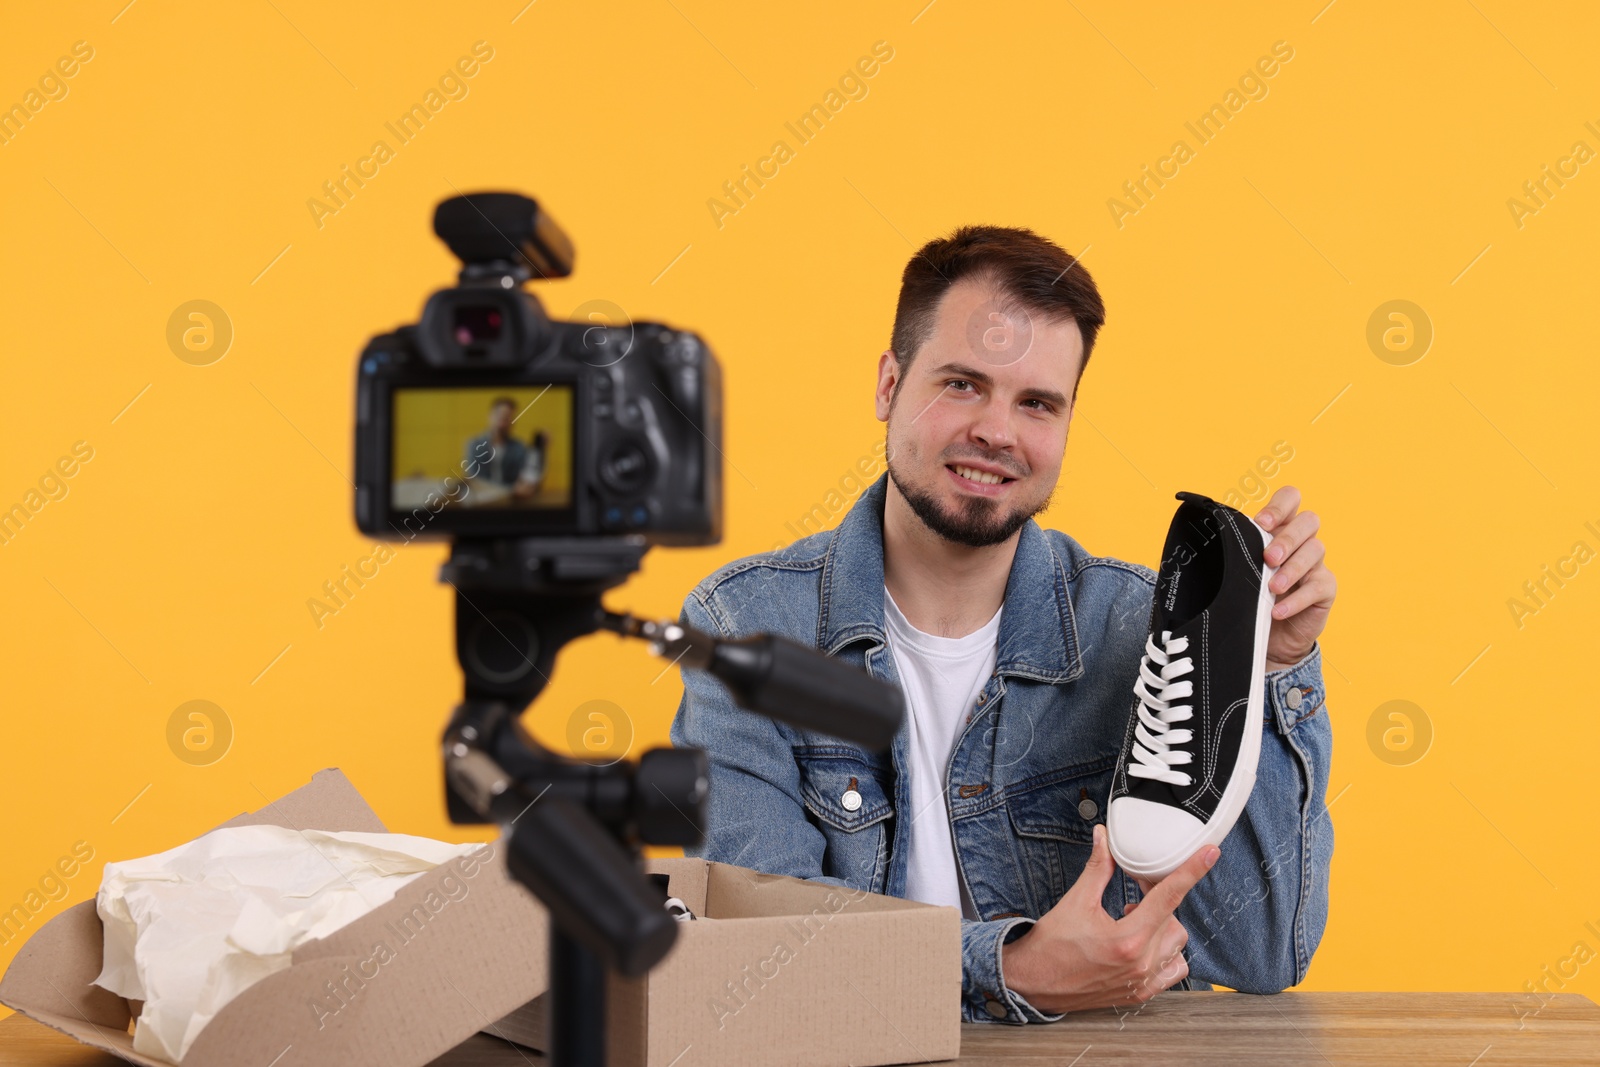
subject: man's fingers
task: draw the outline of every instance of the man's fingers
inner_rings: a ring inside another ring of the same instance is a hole
[[[1156,973],[1157,983],[1161,989],[1169,989],[1189,974],[1187,959],[1178,951],[1169,959],[1164,957]]]
[[[1266,530],[1273,531],[1282,525],[1284,521],[1294,514],[1300,503],[1301,497],[1297,487],[1286,485],[1275,492],[1267,504],[1254,520]]]
[[[1273,619],[1285,619],[1317,604],[1331,604],[1335,591],[1335,581],[1331,572],[1324,567],[1315,569],[1302,579],[1298,586],[1274,605]]]
[[[1326,552],[1325,542],[1313,536],[1299,545],[1297,549],[1280,564],[1269,584],[1270,591],[1280,595],[1289,589],[1306,574],[1324,560]]]
[[[1079,877],[1072,887],[1072,892],[1077,892],[1081,886],[1090,899],[1098,905],[1114,871],[1114,862],[1110,854],[1104,824],[1095,823],[1092,832],[1093,842],[1091,855]]]
[[[1158,959],[1165,960],[1175,954],[1180,953],[1189,940],[1188,932],[1181,922],[1175,918],[1169,918],[1166,925],[1162,930],[1158,943]]]
[[[1193,855],[1182,865],[1154,886],[1144,899],[1148,906],[1140,909],[1140,919],[1154,925],[1169,919],[1186,894],[1208,871],[1220,855],[1220,849],[1215,845],[1205,847]]]
[[[1315,512],[1302,511],[1278,523],[1273,529],[1274,537],[1264,550],[1264,558],[1267,565],[1277,567],[1289,558],[1300,545],[1313,536],[1320,527],[1320,519]]]

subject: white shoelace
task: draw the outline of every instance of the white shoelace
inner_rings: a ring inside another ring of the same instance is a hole
[[[1138,700],[1138,719],[1132,753],[1136,761],[1127,765],[1129,775],[1160,780],[1174,785],[1187,786],[1191,781],[1190,774],[1173,769],[1173,765],[1190,763],[1193,755],[1186,751],[1174,751],[1171,746],[1184,744],[1192,740],[1192,731],[1169,725],[1192,718],[1192,706],[1173,702],[1193,694],[1192,679],[1181,677],[1193,672],[1192,658],[1174,658],[1188,648],[1188,637],[1173,638],[1170,631],[1163,631],[1159,647],[1153,634],[1147,638],[1146,655],[1141,659],[1140,677],[1133,687]]]

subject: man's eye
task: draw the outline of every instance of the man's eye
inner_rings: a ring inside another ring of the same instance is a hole
[[[961,387],[970,387],[971,383],[965,380],[958,380],[960,379],[950,381],[945,388],[950,388],[960,390]]]

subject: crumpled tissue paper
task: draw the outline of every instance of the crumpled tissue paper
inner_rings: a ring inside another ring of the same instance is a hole
[[[133,1038],[133,1050],[178,1064],[205,1025],[233,998],[258,981],[291,965],[294,947],[329,934],[393,898],[398,889],[427,871],[482,847],[476,843],[452,844],[404,834],[296,830],[270,825],[222,827],[182,846],[148,857],[106,864],[96,906],[104,927],[104,967],[94,983],[124,998],[144,1001]]]

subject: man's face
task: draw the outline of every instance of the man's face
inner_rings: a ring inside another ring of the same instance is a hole
[[[496,404],[491,408],[489,422],[490,427],[503,436],[508,433],[515,417],[515,410],[511,404]]]
[[[965,279],[948,289],[939,306],[935,330],[914,356],[902,379],[892,350],[881,356],[876,404],[878,418],[887,422],[889,475],[924,525],[951,542],[977,547],[1004,542],[1030,517],[1047,508],[1060,472],[1072,409],[1070,400],[1083,359],[1082,337],[1075,321],[1049,319],[1008,304],[984,279]]]

